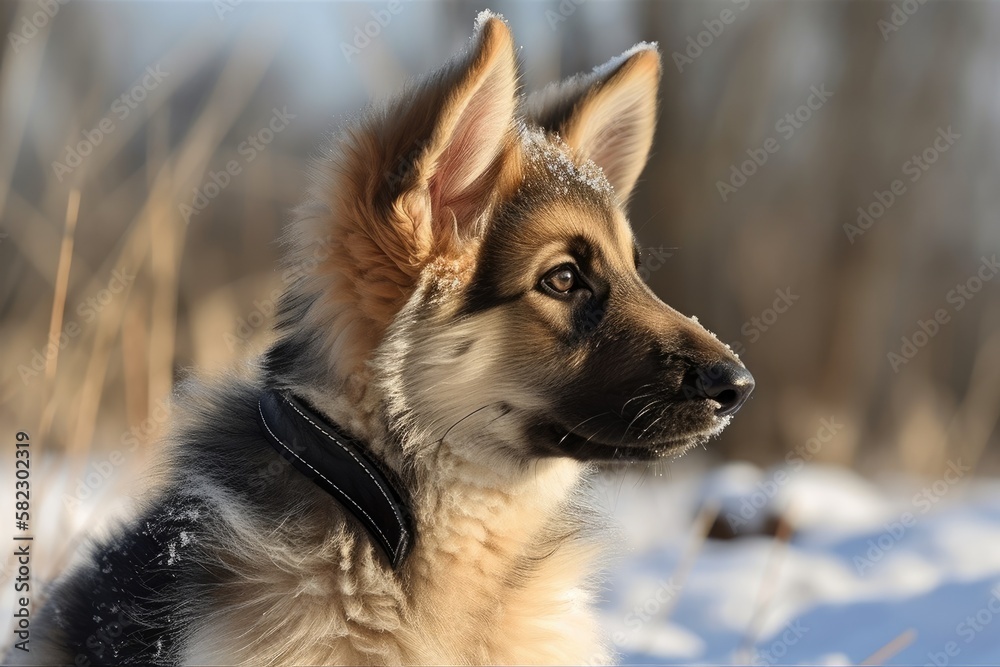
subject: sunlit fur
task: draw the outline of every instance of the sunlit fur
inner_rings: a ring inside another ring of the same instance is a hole
[[[224,664],[341,664],[598,663],[614,659],[591,609],[606,531],[601,517],[583,501],[590,461],[647,460],[674,455],[722,430],[729,418],[715,416],[716,404],[682,395],[683,378],[701,364],[736,358],[708,332],[659,301],[640,279],[625,206],[651,149],[660,65],[655,45],[639,45],[594,72],[565,81],[526,101],[519,96],[514,44],[502,18],[482,14],[467,52],[341,131],[314,167],[313,183],[288,232],[286,265],[301,271],[279,305],[276,344],[261,358],[221,380],[192,383],[179,390],[163,485],[140,518],[94,552],[109,554],[135,533],[163,535],[170,581],[150,594],[114,603],[128,608],[146,643],[126,645],[114,662]],[[401,481],[417,527],[413,552],[395,572],[337,503],[280,460],[263,440],[254,421],[255,394],[264,384],[292,389],[363,442]],[[106,596],[132,575],[127,554],[104,571],[95,556],[66,578],[39,621],[48,661],[74,662],[72,646],[83,641],[87,597]],[[579,263],[595,293],[562,300],[541,287],[547,272],[564,262]]]

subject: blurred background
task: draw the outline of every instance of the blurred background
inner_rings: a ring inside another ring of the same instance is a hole
[[[486,6],[505,15],[519,44],[526,90],[602,63],[641,40],[659,42],[663,58],[661,113],[653,154],[630,208],[633,227],[648,253],[649,283],[667,303],[699,320],[738,351],[758,382],[754,395],[722,437],[698,455],[706,468],[726,460],[764,467],[785,462],[790,454],[878,479],[900,474],[935,479],[957,458],[980,475],[997,474],[1000,401],[1000,164],[1000,4],[987,2],[887,2],[746,0],[646,2],[265,2],[234,0],[131,2],[28,0],[0,4],[0,312],[0,415],[8,441],[17,429],[31,432],[34,451],[71,490],[46,511],[61,536],[74,535],[88,520],[72,511],[89,502],[87,460],[111,461],[111,477],[148,460],[175,382],[188,374],[223,369],[263,349],[279,282],[277,237],[306,185],[306,165],[328,135],[371,100],[440,65],[467,42],[476,13]],[[119,449],[127,466],[106,457]]]
[[[648,280],[663,300],[699,320],[739,350],[758,381],[752,400],[711,453],[761,463],[775,460],[814,434],[818,418],[835,416],[846,428],[817,458],[868,469],[875,466],[932,474],[957,452],[995,470],[1000,404],[1000,284],[984,281],[968,298],[951,292],[971,279],[1000,242],[1000,5],[974,2],[927,4],[898,28],[889,3],[851,2],[496,3],[521,45],[526,90],[599,64],[640,40],[659,41],[663,54],[662,111],[653,155],[630,212],[642,246],[665,250]],[[396,15],[378,3],[68,2],[49,19],[44,1],[0,5],[5,44],[0,75],[0,189],[3,421],[37,429],[46,450],[76,452],[116,442],[125,426],[141,424],[167,396],[175,379],[192,369],[219,368],[258,349],[266,339],[271,292],[279,287],[276,238],[306,184],[305,166],[327,135],[366,104],[446,60],[467,41],[478,4],[406,2]],[[950,318],[927,341],[919,327],[942,308]],[[858,208],[880,211],[877,193],[896,199],[879,218],[859,218]],[[54,295],[62,302],[61,326],[52,327]],[[906,186],[902,195],[891,194],[894,179]],[[231,159],[241,171],[226,176]]]

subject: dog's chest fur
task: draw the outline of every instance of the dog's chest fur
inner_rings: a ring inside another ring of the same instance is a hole
[[[581,473],[578,464],[555,460],[532,473],[520,487],[501,490],[460,483],[419,488],[412,499],[418,534],[414,549],[397,574],[376,557],[367,536],[344,524],[343,514],[324,531],[308,520],[297,526],[283,526],[273,543],[228,550],[241,556],[231,585],[218,588],[230,604],[224,603],[193,632],[181,654],[184,663],[212,663],[262,659],[299,664],[451,664],[604,663],[610,657],[600,643],[590,605],[593,565],[600,549],[578,523],[572,498]],[[328,512],[317,512],[315,522],[330,521]]]

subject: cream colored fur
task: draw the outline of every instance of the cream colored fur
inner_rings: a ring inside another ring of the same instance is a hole
[[[278,330],[290,338],[310,332],[305,344],[315,360],[292,388],[356,436],[406,481],[418,534],[412,552],[398,572],[391,571],[366,538],[357,536],[340,510],[298,513],[276,527],[259,524],[251,510],[217,489],[204,488],[225,521],[203,546],[236,575],[209,617],[192,621],[182,656],[190,664],[596,664],[613,659],[591,608],[603,551],[601,519],[581,501],[586,466],[567,458],[531,458],[523,453],[523,414],[545,407],[546,397],[533,391],[530,354],[523,349],[516,364],[498,312],[456,319],[461,292],[471,279],[484,226],[498,201],[521,183],[529,143],[548,140],[519,121],[514,47],[506,24],[488,13],[480,17],[470,49],[429,83],[414,87],[404,104],[375,113],[337,139],[307,202],[298,210],[291,234],[291,264],[313,253],[315,239],[332,237],[331,255],[292,287],[291,303]],[[634,92],[660,72],[656,52],[647,49],[626,59],[630,74],[611,82],[624,96],[605,91],[580,106],[568,146],[553,138],[552,154],[573,151],[585,174],[601,174],[587,152],[609,156],[608,177],[626,198],[648,153],[655,106]],[[633,114],[625,127],[628,156],[607,141],[619,110]],[[401,155],[409,157],[398,183],[386,184],[379,176],[395,171]],[[590,176],[600,192],[609,187],[602,176]],[[464,353],[455,352],[463,341],[475,341]],[[622,215],[623,238],[632,239]],[[261,382],[255,367],[250,382]]]
[[[393,394],[397,412],[410,411],[408,403],[432,397],[455,412],[434,423],[406,423],[405,447],[417,484],[410,499],[420,536],[401,573],[395,575],[373,551],[370,543],[324,517],[296,518],[267,535],[224,497],[217,500],[220,507],[229,507],[231,534],[219,536],[217,548],[230,552],[239,562],[242,584],[230,592],[233,600],[192,635],[183,661],[194,665],[271,662],[287,664],[605,664],[612,659],[592,610],[592,593],[604,546],[598,532],[584,525],[593,510],[582,505],[579,490],[584,466],[568,459],[546,459],[519,468],[507,458],[475,455],[518,435],[487,411],[463,422],[440,442],[427,436],[476,402],[494,398],[483,387],[494,373],[487,354],[472,354],[457,364],[442,363],[431,353],[457,334],[453,329],[432,327],[408,311],[427,309],[425,291],[418,290],[376,354],[372,373],[386,379],[384,386],[375,385],[358,405],[309,396],[330,417],[365,433],[371,448],[390,461],[395,458],[379,425],[358,419],[358,415],[375,414],[386,393]],[[404,357],[427,354],[430,382],[454,381],[454,387],[401,386],[392,368]],[[483,351],[491,347],[489,320],[479,333]]]

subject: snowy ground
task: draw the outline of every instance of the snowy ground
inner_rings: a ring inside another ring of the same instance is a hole
[[[670,465],[668,478],[617,472],[601,479],[597,487],[598,502],[613,512],[623,534],[624,553],[614,565],[600,610],[624,664],[830,664],[1000,665],[1000,608],[1000,480],[975,480],[959,463],[939,480],[880,480],[877,486],[846,470],[812,465],[763,471],[741,463],[708,470],[696,456]],[[45,578],[74,549],[70,534],[94,523],[109,506],[125,507],[121,501],[111,502],[139,478],[123,467],[91,489],[79,484],[95,467],[69,469],[63,463],[39,466],[33,474],[33,516],[37,519],[33,576]],[[9,642],[8,624],[13,603],[12,560],[6,552],[0,560],[0,619],[0,656]],[[718,508],[714,534],[731,530],[742,534],[734,539],[702,539]],[[0,479],[0,506],[13,496],[7,479]],[[774,518],[785,516],[784,540],[774,538]],[[87,495],[79,504],[66,501],[73,496]]]
[[[1000,576],[1000,481],[972,480],[959,461],[941,480],[887,480],[876,486],[843,469],[808,465],[793,473],[786,468],[767,471],[736,464],[706,472],[694,462],[674,465],[667,483],[628,475],[609,478],[598,491],[624,529],[629,552],[613,572],[602,611],[625,664],[819,664],[1000,665]],[[751,533],[771,516],[785,514],[794,528],[786,543],[766,535],[702,541],[695,515],[714,500],[721,503],[720,523]]]

